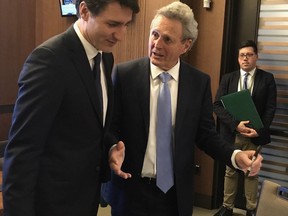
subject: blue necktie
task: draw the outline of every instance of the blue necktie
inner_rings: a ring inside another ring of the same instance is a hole
[[[159,188],[165,193],[174,185],[173,158],[172,141],[172,125],[171,102],[171,97],[168,82],[171,78],[170,74],[166,72],[162,72],[159,76],[162,82],[160,86],[160,90],[158,98],[157,115],[156,138],[156,173],[157,171],[156,178],[156,183]]]
[[[244,76],[243,90],[244,89],[248,89],[247,81],[249,74],[247,71]]]
[[[102,94],[101,77],[101,72],[100,68],[101,58],[101,54],[100,52],[94,57],[94,61],[93,74],[95,82],[97,93],[99,100],[99,107],[101,111],[101,115],[103,116],[103,98]]]

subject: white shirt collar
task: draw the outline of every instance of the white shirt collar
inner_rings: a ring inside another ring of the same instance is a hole
[[[169,70],[165,72],[167,72],[172,76],[175,81],[178,81],[179,77],[179,71],[180,65],[180,61],[178,60],[177,64]],[[163,70],[158,67],[150,62],[151,74],[151,76],[153,80],[157,78],[163,71]]]
[[[77,24],[79,22],[77,21],[76,21],[73,26],[74,29],[80,40],[83,45],[84,48],[87,55],[88,60],[91,61],[98,53],[98,52],[102,53],[102,52],[98,50],[91,44],[85,39],[80,30]]]
[[[249,74],[251,75],[252,78],[254,76],[256,69],[256,67],[250,71],[249,70]],[[246,73],[247,72],[241,69],[240,70],[241,76],[244,76]]]

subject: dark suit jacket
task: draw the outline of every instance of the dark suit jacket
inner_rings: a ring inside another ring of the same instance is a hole
[[[259,137],[250,139],[251,141],[257,145],[262,145],[266,144],[270,142],[270,137],[269,128],[273,119],[276,108],[276,100],[277,94],[275,81],[273,75],[260,69],[256,69],[254,84],[252,95],[253,100],[264,126],[264,128],[257,130]],[[238,90],[238,83],[240,76],[240,69],[231,73],[226,74],[222,77],[220,85],[215,98],[214,107],[214,111],[218,118],[220,123],[220,131],[222,135],[231,143],[233,143],[235,139],[235,130],[240,121],[234,119],[224,108],[221,102],[220,97],[227,94],[237,92]],[[245,106],[245,104],[242,105]]]
[[[97,107],[97,95],[90,66],[84,49],[72,26],[67,31],[47,41],[35,49],[27,59],[19,78],[19,94],[15,106],[12,125],[9,137],[9,142],[5,154],[3,188],[5,216],[69,216],[96,216],[100,179],[105,176],[100,176],[100,169],[103,158],[103,139],[111,120],[112,114],[111,110],[113,99],[111,75],[114,59],[112,54],[103,53],[103,60],[105,67],[109,101],[105,127],[100,119],[100,112]]]
[[[204,151],[214,158],[221,159],[226,163],[231,165],[231,155],[234,149],[224,145],[215,130],[214,121],[212,114],[213,109],[212,102],[209,76],[199,71],[187,64],[181,61],[180,66],[178,96],[175,129],[175,153],[175,180],[179,212],[179,216],[191,216],[193,207],[194,169],[195,165],[194,163],[195,145],[199,146]],[[148,139],[150,114],[149,112],[150,94],[150,59],[146,57],[118,65],[115,68],[116,79],[115,84],[115,109],[116,115],[114,129],[119,131],[119,139],[124,141],[126,149],[125,154],[125,159],[122,168],[124,171],[129,172],[135,177],[140,177]],[[117,139],[110,143],[115,143]]]

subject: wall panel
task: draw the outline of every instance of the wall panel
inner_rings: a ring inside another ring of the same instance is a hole
[[[275,116],[271,126],[272,142],[269,144],[264,146],[262,153],[264,158],[263,165],[259,175],[261,184],[266,179],[274,181],[283,186],[288,186],[288,107],[288,0],[261,0],[260,20],[258,34],[258,48],[259,54],[258,67],[273,73],[276,81],[277,89],[277,107]]]
[[[77,19],[76,17],[61,17],[60,11],[59,4],[58,0],[49,1],[41,0],[37,0],[36,3],[36,14],[35,25],[36,41],[35,45],[38,45],[43,42],[49,38],[66,30],[70,25],[74,23]]]
[[[0,78],[0,140],[7,140],[8,130],[10,126],[10,122],[12,110],[11,108],[7,109],[11,105],[13,105],[16,97],[18,88],[17,85],[18,76],[24,62],[29,52],[33,49],[35,41],[35,0],[26,1],[20,0],[8,1],[10,0],[2,0],[1,3],[2,7],[0,9],[0,26],[1,30],[0,37]]]

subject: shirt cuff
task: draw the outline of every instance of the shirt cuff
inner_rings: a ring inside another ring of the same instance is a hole
[[[109,150],[109,156],[110,154],[110,153],[114,147],[116,147],[117,144],[114,144],[114,146],[113,144]]]
[[[241,152],[241,150],[236,150],[238,149],[234,150],[234,151],[231,157],[231,160],[233,167],[237,169],[242,170],[242,169],[238,167],[236,162],[235,159],[237,153]]]

